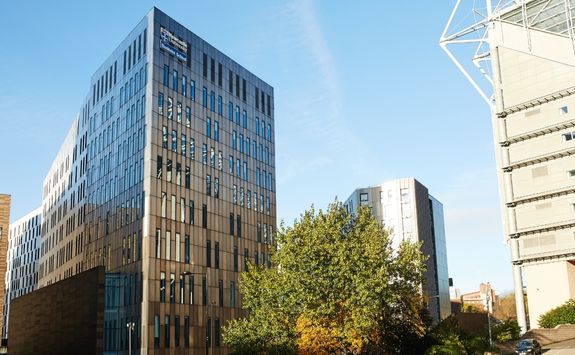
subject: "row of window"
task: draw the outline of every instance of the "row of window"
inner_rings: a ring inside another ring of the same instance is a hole
[[[171,340],[171,316],[165,314],[163,328],[164,326],[164,347],[169,349],[172,345]],[[178,347],[182,346],[181,341],[181,333],[182,331],[180,321],[180,316],[175,315],[174,318],[174,322],[173,326],[174,330],[174,347],[178,348]],[[190,320],[189,316],[184,316],[183,329],[183,345],[186,349],[190,347]],[[154,317],[154,348],[160,348],[160,315],[156,314]],[[215,318],[214,334],[215,346],[221,346],[221,323],[219,318]],[[206,347],[211,349],[212,343],[212,324],[211,317],[208,317],[206,327]]]

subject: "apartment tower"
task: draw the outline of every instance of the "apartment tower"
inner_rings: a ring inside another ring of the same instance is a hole
[[[481,39],[475,41],[479,46],[472,59],[491,84],[485,87],[469,72],[463,71],[491,108],[502,213],[506,242],[510,247],[519,322],[525,332],[527,325],[523,301],[525,288],[528,298],[530,327],[538,327],[539,316],[575,297],[575,94],[575,52],[574,27],[575,3],[559,0],[502,1],[496,6],[487,0],[483,18],[463,30],[449,32],[459,12],[459,1],[442,36],[441,44],[450,56],[463,69],[456,57],[447,48],[448,44],[463,43],[472,36]]]
[[[429,313],[435,324],[451,314],[445,231],[442,204],[429,193],[427,188],[414,178],[407,178],[389,181],[375,186],[356,189],[345,203],[348,212],[354,213],[361,206],[368,206],[377,220],[391,232],[392,246],[396,249],[402,241],[422,242],[421,251],[427,257],[422,294],[428,306]]]
[[[6,194],[0,194],[0,306],[2,310],[5,308],[5,281],[7,265],[8,241],[9,236],[10,218],[11,196]],[[5,321],[3,317],[0,321],[0,325],[4,326]]]
[[[38,208],[10,224],[8,245],[7,262],[7,268],[5,284],[4,309],[3,310],[4,322],[2,330],[2,338],[8,338],[8,328],[10,308],[10,302],[15,298],[19,297],[35,290],[38,282],[38,269],[39,251],[41,240],[41,227],[42,209]]]
[[[39,273],[41,287],[99,265],[106,267],[106,309],[104,321],[104,353],[125,353],[130,347],[148,355],[181,352],[224,354],[228,350],[222,345],[221,329],[230,319],[244,315],[238,284],[239,272],[244,271],[249,263],[271,267],[268,248],[273,241],[276,223],[274,119],[273,88],[158,9],[153,8],[92,76],[87,96],[46,178],[44,186],[42,240]]]

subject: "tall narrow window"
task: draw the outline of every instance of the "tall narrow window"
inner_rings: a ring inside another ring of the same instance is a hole
[[[176,130],[172,130],[172,151],[177,152],[177,132]]]
[[[168,96],[167,101],[167,118],[169,119],[173,119],[173,100],[172,98]]]
[[[184,316],[184,347],[189,348],[190,346],[190,323],[189,316]]]
[[[163,115],[164,113],[164,96],[162,92],[158,93],[158,111],[159,115]],[[120,100],[123,100],[122,99],[122,95],[120,95]],[[119,101],[121,102],[123,101]]]
[[[204,144],[202,146],[202,162],[203,164],[207,164],[207,146],[208,145]]]
[[[215,141],[219,141],[219,123],[216,119],[214,122],[214,139]]]
[[[168,130],[166,126],[162,126],[162,148],[168,149]]]
[[[165,332],[164,338],[165,336],[165,348],[169,348],[170,346],[170,315],[165,315],[165,322],[164,326]]]
[[[166,255],[165,256],[166,260],[170,260],[171,258],[171,231],[166,231],[165,248]]]
[[[204,107],[207,107],[208,105],[208,97],[207,88],[205,87],[203,87],[202,92],[202,103]]]
[[[208,288],[206,276],[203,276],[202,279],[202,303],[203,305],[207,305],[207,290]]]
[[[219,242],[215,242],[214,249],[215,268],[218,269],[219,267]]]
[[[174,273],[170,273],[170,303],[175,303],[175,275]]]
[[[184,252],[185,255],[184,262],[188,264],[190,263],[190,239],[189,235],[185,235],[185,239]]]
[[[161,258],[161,229],[157,228],[156,231],[156,239],[155,244],[156,258]]]
[[[182,94],[185,98],[187,95],[187,78],[184,74],[182,77]]]
[[[178,262],[180,262],[180,233],[176,233],[175,236],[175,260]]]
[[[167,159],[166,170],[166,180],[169,182],[173,181],[172,180],[172,161],[171,159]]]
[[[157,313],[155,316],[154,314],[154,348],[159,348],[160,346],[160,317]]]
[[[175,347],[179,347],[180,345],[180,320],[179,316],[175,316],[174,328],[175,330]]]
[[[233,253],[233,268],[234,272],[238,272],[238,247],[236,246],[234,246]]]
[[[190,138],[190,158],[191,160],[195,160],[195,140],[192,138]]]
[[[176,92],[178,92],[178,73],[174,68],[173,73],[173,82],[172,89]]]
[[[230,281],[230,307],[235,307],[235,283],[234,281]]]
[[[195,201],[191,200],[189,202],[189,223],[190,225],[194,225],[194,202]]]
[[[211,196],[211,175],[207,174],[209,175],[206,175],[206,194],[207,196]]]
[[[209,138],[211,138],[211,118],[207,117],[206,120],[206,136]]]
[[[218,287],[218,303],[220,307],[223,307],[224,305],[224,295],[223,280],[219,280]]]
[[[184,156],[186,156],[187,152],[187,141],[186,143],[187,138],[185,134],[182,134],[181,137],[181,154]]]
[[[208,221],[207,220],[207,205],[203,204],[202,209],[202,226],[203,228],[207,228]]]
[[[166,63],[166,65],[164,65],[163,78],[163,84],[164,86],[169,87],[169,67]]]
[[[191,176],[190,167],[186,166],[185,169],[185,179],[184,177],[185,183],[185,188],[189,189],[191,185]]]
[[[190,97],[192,101],[195,101],[195,82],[196,81],[192,80],[190,82]]]
[[[190,127],[191,125],[191,108],[188,106],[186,106],[185,113],[186,127]]]
[[[156,171],[156,176],[159,180],[160,179],[162,178],[163,162],[162,156],[157,156],[156,167],[157,173]]]
[[[178,101],[177,104],[177,122],[180,123],[182,122],[182,103]]]
[[[167,213],[167,197],[166,192],[161,192],[161,217],[165,218]]]
[[[166,280],[165,278],[166,276],[164,271],[160,272],[160,294],[159,299],[160,297],[160,302],[165,302],[165,296],[166,284]]]
[[[215,198],[219,198],[219,179],[220,178],[216,177],[214,179],[214,196]]]
[[[211,267],[211,242],[212,241],[208,240],[206,242],[206,265],[207,267]]]
[[[194,275],[190,275],[188,276],[189,292],[189,304],[194,304],[195,300],[194,302]]]
[[[183,273],[182,275],[181,273],[179,278],[180,288],[180,304],[184,304],[185,302],[185,281]]]

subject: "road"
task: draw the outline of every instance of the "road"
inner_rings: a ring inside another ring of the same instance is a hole
[[[543,354],[548,355],[575,355],[575,338],[570,340],[566,341],[549,345],[543,348]]]

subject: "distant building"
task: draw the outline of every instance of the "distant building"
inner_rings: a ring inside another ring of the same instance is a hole
[[[8,247],[7,267],[4,302],[5,301],[3,313],[5,321],[2,331],[3,338],[8,338],[8,330],[10,307],[11,300],[35,290],[38,280],[38,269],[39,249],[41,241],[41,229],[42,209],[38,208],[14,222],[10,224]]]
[[[429,257],[427,261],[427,270],[425,274],[424,297],[428,298],[428,307],[431,317],[437,322],[449,316],[451,312],[449,296],[449,287],[447,257],[442,204],[430,195],[426,187],[413,178],[406,178],[385,182],[376,186],[356,189],[345,203],[348,212],[353,213],[362,205],[370,207],[375,217],[387,228],[391,230],[392,244],[395,249],[403,239],[415,242],[423,242],[422,252]]]
[[[494,307],[497,301],[497,297],[494,290],[489,283],[485,284],[481,283],[478,291],[468,293],[461,295],[461,299],[464,306],[470,304],[475,306],[479,309],[486,312],[493,313]]]
[[[7,262],[8,241],[9,233],[9,228],[11,200],[11,195],[0,194],[0,309],[4,310],[5,304],[5,281]],[[4,318],[0,319],[0,325],[3,329]]]

